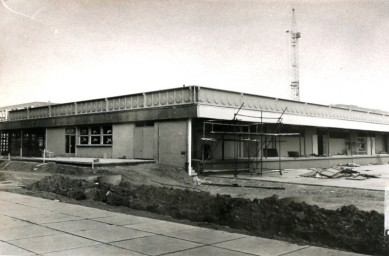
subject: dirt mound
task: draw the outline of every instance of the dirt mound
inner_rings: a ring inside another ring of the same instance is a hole
[[[46,191],[55,193],[64,196],[76,199],[81,200],[89,198],[87,195],[87,191],[91,188],[95,188],[96,186],[95,182],[82,179],[73,179],[59,175],[54,175],[52,176],[48,176],[44,178],[40,181],[34,183],[29,186],[29,189],[41,191]]]
[[[175,218],[201,222],[206,222],[248,231],[252,234],[267,237],[282,237],[295,242],[302,242],[339,248],[361,253],[389,255],[389,244],[384,241],[384,216],[375,211],[367,212],[358,210],[355,206],[345,206],[337,210],[328,210],[303,203],[282,201],[275,196],[260,200],[254,199],[233,198],[226,195],[212,195],[207,192],[195,191],[145,185],[139,186],[129,182],[123,182],[118,186],[113,186],[82,180],[66,178],[57,175],[41,179],[29,188],[51,192],[78,199],[88,198],[105,202],[110,205],[125,206],[139,210],[144,210],[160,214],[169,215]]]

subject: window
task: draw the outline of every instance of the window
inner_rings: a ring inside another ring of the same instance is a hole
[[[66,134],[76,134],[75,128],[66,128]]]
[[[9,144],[8,146],[9,140],[9,134],[7,133],[1,133],[0,136],[0,151],[3,152],[8,152],[9,150]]]
[[[97,145],[101,144],[101,127],[97,126],[93,126],[92,128],[91,126],[91,144]]]
[[[81,127],[80,130],[80,145],[112,145],[113,140],[112,139],[112,125],[104,125],[106,126],[101,126]]]
[[[102,127],[103,133],[103,144],[106,145],[112,144],[112,126],[104,126]]]
[[[83,127],[81,128],[80,129],[80,144],[85,145],[89,144],[89,128],[87,127]]]

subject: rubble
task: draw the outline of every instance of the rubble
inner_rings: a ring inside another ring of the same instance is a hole
[[[361,173],[361,171],[357,171],[353,170],[354,167],[358,167],[358,165],[354,164],[346,164],[348,165],[346,166],[352,165],[354,166],[350,167],[344,167],[346,165],[340,166],[336,166],[332,168],[310,168],[308,172],[299,176],[303,177],[324,178],[328,178],[332,179],[344,177],[349,180],[365,180],[369,178],[380,178],[380,176],[371,174]]]

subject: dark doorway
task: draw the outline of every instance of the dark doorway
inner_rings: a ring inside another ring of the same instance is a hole
[[[43,151],[45,147],[45,130],[43,129],[32,129],[28,130],[23,130],[22,133],[22,156],[27,157],[42,157]]]
[[[21,132],[19,131],[11,131],[9,137],[9,151],[12,156],[20,156],[21,142]]]
[[[65,146],[65,153],[68,154],[70,155],[68,156],[72,156],[75,154],[76,142],[76,128],[74,127],[68,127],[70,128],[66,128]]]
[[[324,146],[323,139],[323,135],[318,135],[318,155],[324,155]]]
[[[76,136],[74,135],[66,135],[66,151],[64,151],[68,154],[75,154],[75,148],[76,140]]]

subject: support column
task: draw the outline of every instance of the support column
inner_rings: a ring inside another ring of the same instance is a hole
[[[327,129],[327,141],[328,139],[327,144],[327,156],[330,156],[330,131],[328,127]]]
[[[20,144],[20,157],[23,157],[23,130],[21,130],[20,135],[21,135]]]
[[[187,125],[187,167],[188,173],[191,177],[192,175],[192,164],[191,166],[192,154],[192,119],[190,118],[188,118]]]

